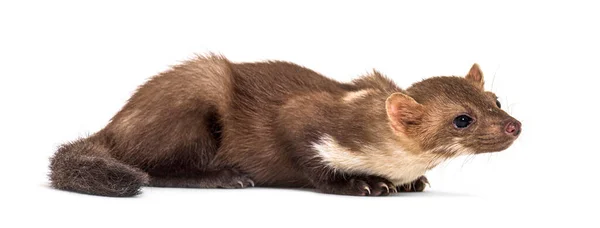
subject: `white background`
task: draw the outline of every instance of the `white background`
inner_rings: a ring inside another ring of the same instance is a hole
[[[1,1],[0,6],[0,227],[133,227],[221,227],[225,226],[314,227],[377,227],[440,226],[504,227],[508,225],[598,227],[598,128],[598,84],[600,56],[599,9],[593,2],[461,1],[407,3],[370,1],[355,2],[230,2],[226,1],[192,2],[167,1],[160,3],[151,2],[99,1],[95,3],[80,1]],[[208,51],[222,53],[234,62],[274,59],[292,61],[339,80],[347,81],[375,68],[388,75],[403,87],[429,76],[442,75],[464,75],[475,61],[481,65],[487,80],[486,88],[498,93],[506,110],[523,122],[524,132],[514,146],[504,152],[457,159],[444,164],[428,173],[432,186],[423,193],[405,194],[390,197],[368,198],[326,195],[304,190],[266,189],[222,190],[145,188],[141,196],[133,198],[111,198],[83,195],[50,189],[47,179],[48,158],[60,143],[100,130],[138,86],[148,78],[183,60]]]

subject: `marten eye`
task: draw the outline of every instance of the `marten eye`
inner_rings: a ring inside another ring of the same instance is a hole
[[[496,99],[496,104],[498,108],[501,108],[501,103],[497,100]]]
[[[470,116],[466,115],[460,115],[454,119],[453,123],[455,127],[460,129],[468,127],[473,121],[473,120]]]

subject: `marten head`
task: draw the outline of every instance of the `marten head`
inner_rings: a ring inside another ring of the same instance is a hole
[[[392,128],[396,135],[410,143],[415,151],[419,153],[427,153],[451,157],[459,155],[501,151],[507,149],[521,133],[521,123],[501,109],[501,105],[494,93],[484,90],[484,80],[483,75],[478,65],[474,64],[467,75],[463,77],[452,76],[436,77],[430,78],[414,84],[403,93],[395,93],[388,97],[386,101],[387,114]]]

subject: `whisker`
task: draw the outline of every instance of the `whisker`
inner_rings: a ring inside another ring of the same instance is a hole
[[[468,163],[469,159],[470,158],[475,156],[473,154],[469,154],[463,161],[463,164],[461,166],[461,170],[463,169],[465,164]]]
[[[477,157],[478,156],[472,155],[470,161],[469,159],[469,163],[472,163]]]
[[[512,103],[508,105],[510,111],[509,112],[510,115],[512,115],[512,112],[513,108],[512,110],[513,105],[516,105],[518,103]]]
[[[491,85],[491,89],[489,89],[493,92],[494,92],[493,87],[494,89],[494,84],[496,75],[499,68],[500,68],[500,64],[499,63],[494,73]]]

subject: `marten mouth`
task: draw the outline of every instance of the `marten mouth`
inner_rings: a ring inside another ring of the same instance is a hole
[[[513,144],[515,140],[514,139],[512,140],[483,140],[475,143],[474,148],[476,152],[474,153],[478,154],[483,153],[488,153],[499,152],[507,149]]]

